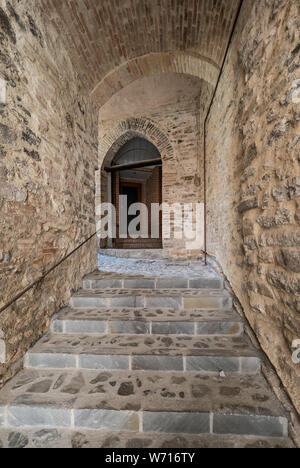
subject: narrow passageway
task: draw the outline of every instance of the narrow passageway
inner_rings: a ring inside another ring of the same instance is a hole
[[[0,447],[26,447],[287,447],[300,446],[300,229],[300,175],[299,138],[300,0],[0,0]]]

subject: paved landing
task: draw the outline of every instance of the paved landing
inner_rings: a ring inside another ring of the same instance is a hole
[[[170,277],[191,278],[199,277],[208,278],[217,278],[218,276],[216,272],[209,266],[205,266],[202,262],[194,261],[172,261],[160,259],[134,258],[122,258],[101,254],[99,257],[99,270],[102,272],[110,272],[128,275],[137,275],[161,277],[170,276]],[[139,255],[143,255],[143,250]]]

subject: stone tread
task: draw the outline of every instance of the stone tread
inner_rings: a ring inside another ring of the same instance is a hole
[[[67,335],[61,334],[48,333],[29,351],[28,355],[53,353],[54,354],[67,354],[78,355],[82,354],[105,355],[148,355],[171,356],[215,356],[238,357],[242,356],[253,357],[257,357],[257,351],[253,348],[248,339],[244,336],[231,337],[223,336],[196,337],[192,336],[160,335],[89,335],[71,334]]]
[[[124,308],[108,308],[80,309],[67,308],[62,310],[52,318],[55,320],[71,320],[114,321],[118,320],[123,321],[167,322],[239,322],[244,322],[243,318],[236,312],[232,310],[206,310],[200,309],[179,311],[172,309]]]
[[[123,297],[138,297],[142,296],[151,297],[217,297],[224,297],[228,298],[232,296],[225,290],[213,289],[201,290],[195,289],[197,290],[171,289],[163,289],[159,290],[155,289],[124,289],[115,288],[106,290],[100,289],[81,289],[71,297],[94,297],[94,296],[106,298]]]
[[[90,409],[97,410],[162,412],[206,413],[276,417],[286,417],[285,412],[265,380],[262,376],[229,376],[224,378],[196,373],[126,371],[50,370],[27,370],[22,371],[5,386],[0,392],[0,407],[39,407],[52,409]]]
[[[257,437],[253,436],[231,436],[211,435],[207,434],[197,436],[193,435],[181,434],[134,433],[82,430],[78,431],[74,430],[45,428],[24,429],[23,428],[5,429],[0,429],[0,448],[88,448],[103,448],[107,449],[114,448],[120,449],[121,448],[133,449],[146,448],[160,448],[164,449],[175,448],[181,449],[214,448],[295,448],[291,440],[286,438]]]
[[[219,289],[223,288],[224,282],[222,277],[216,274],[212,274],[204,276],[194,276],[190,277],[186,276],[160,276],[131,274],[131,275],[101,272],[98,271],[85,277],[83,281],[83,288],[92,289],[109,289],[118,288],[147,289],[190,289]]]
[[[168,279],[172,280],[181,279],[189,279],[193,280],[198,279],[221,279],[223,278],[212,269],[201,271],[194,276],[181,275],[173,276],[159,276],[154,274],[152,275],[138,274],[118,272],[109,272],[101,269],[90,273],[83,278],[83,280],[101,280],[120,279],[124,280],[129,279],[145,279],[164,280]]]

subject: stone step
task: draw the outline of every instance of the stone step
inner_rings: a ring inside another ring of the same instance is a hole
[[[10,381],[0,393],[0,427],[52,427],[118,431],[151,433],[228,434],[279,437],[288,437],[288,417],[262,376],[232,376],[225,378],[204,376],[200,374],[153,372],[124,372],[66,371],[24,370],[16,377]]]
[[[205,335],[214,335],[221,336],[225,335],[238,336],[242,334],[244,330],[244,324],[242,318],[236,313],[232,311],[184,311],[180,312],[170,310],[166,312],[162,310],[134,309],[108,309],[84,310],[70,308],[61,311],[52,319],[51,330],[56,333],[105,334],[170,334],[202,336]]]
[[[220,448],[233,449],[257,449],[262,448],[266,449],[277,448],[287,449],[296,448],[289,438],[227,435],[206,434],[198,435],[127,432],[117,432],[98,430],[83,430],[38,427],[30,428],[17,427],[19,428],[0,428],[0,448],[20,449],[25,448],[39,449],[56,448],[78,449],[82,448],[89,449],[109,449],[114,448],[118,449],[122,448],[129,449],[156,449],[160,448],[165,449],[174,448],[183,449],[216,449]]]
[[[39,343],[26,354],[24,366],[28,368],[63,368],[131,370],[199,371],[219,373],[223,371],[227,373],[233,373],[256,374],[260,372],[260,360],[257,353],[249,343],[245,336],[232,337],[219,336],[203,337],[164,335],[105,335],[57,334],[49,333],[41,339]]]
[[[151,290],[143,289],[139,290],[131,289],[113,289],[109,290],[82,290],[72,296],[70,300],[70,306],[74,308],[86,308],[115,307],[154,308],[171,308],[175,310],[206,309],[228,309],[232,308],[232,298],[226,291],[218,290],[158,290]]]
[[[191,278],[183,277],[155,277],[135,276],[116,274],[111,274],[99,271],[85,277],[83,281],[83,288],[86,289],[155,289],[161,290],[180,289],[223,289],[224,285],[223,279],[217,276],[195,277]]]
[[[69,318],[81,320],[97,320],[99,319],[107,321],[118,321],[169,322],[175,321],[176,322],[184,321],[201,322],[243,322],[243,318],[238,313],[231,309],[199,309],[177,310],[165,308],[135,308],[131,307],[119,308],[110,308],[76,309],[66,307],[53,317],[60,320]]]
[[[110,257],[130,259],[152,259],[157,260],[164,259],[165,253],[163,249],[100,249],[99,254],[105,257]]]

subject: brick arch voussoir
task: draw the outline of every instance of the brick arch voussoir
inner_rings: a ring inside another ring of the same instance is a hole
[[[133,59],[113,70],[102,79],[93,90],[91,94],[93,101],[101,108],[115,94],[135,81],[150,76],[168,73],[175,73],[184,74],[196,77],[208,83],[214,88],[217,81],[219,73],[219,67],[210,61],[205,57],[196,56],[185,53],[167,52],[169,53],[153,53]]]
[[[156,146],[160,153],[163,161],[168,158],[169,159],[173,157],[173,148],[164,132],[151,121],[146,119],[138,118],[134,119],[130,119],[121,122],[102,137],[99,146],[99,164],[102,168],[110,166],[115,156],[121,147],[133,138],[136,137],[141,137],[146,139]]]

